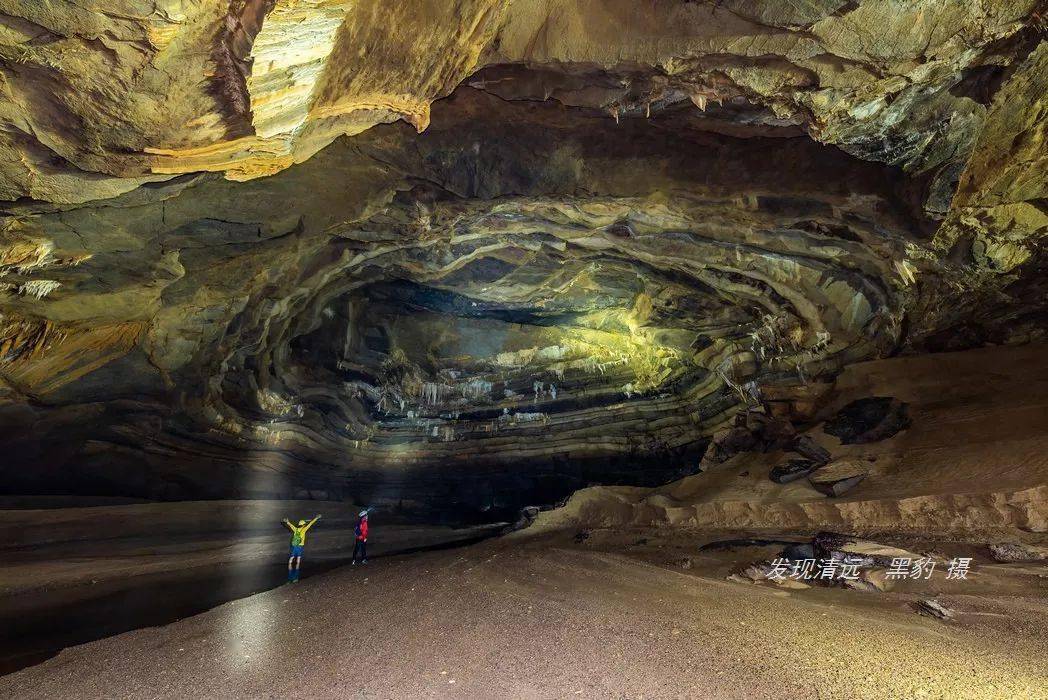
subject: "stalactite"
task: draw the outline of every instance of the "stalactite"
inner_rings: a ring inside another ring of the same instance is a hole
[[[17,290],[17,293],[23,296],[30,296],[38,299],[42,299],[46,297],[61,286],[61,283],[53,280],[31,280],[20,285]]]

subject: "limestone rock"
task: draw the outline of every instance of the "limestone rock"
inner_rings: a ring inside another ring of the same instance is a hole
[[[954,611],[947,607],[939,601],[931,599],[923,599],[918,601],[914,604],[914,608],[919,614],[943,620],[951,620],[954,616]]]
[[[1037,561],[1048,559],[1048,547],[1019,543],[1001,543],[999,544],[992,544],[988,546],[997,561],[1006,562]]]
[[[13,492],[39,492],[59,483],[73,493],[115,483],[125,496],[227,498],[353,493],[365,500],[513,521],[525,505],[553,503],[592,483],[658,485],[747,450],[792,450],[818,465],[831,455],[808,437],[795,437],[834,396],[834,380],[847,365],[910,350],[949,349],[1044,338],[1044,75],[1043,15],[1036,1],[678,2],[601,1],[339,0],[196,2],[7,0],[0,9],[0,416],[0,476]],[[810,476],[832,494],[854,485],[858,470],[823,483],[828,466]],[[860,434],[871,440],[890,433],[880,425]]]
[[[830,497],[838,497],[846,494],[861,482],[869,475],[869,471],[865,463],[860,460],[848,459],[842,459],[831,462],[808,477],[809,483],[818,491]]]
[[[820,466],[810,460],[804,459],[794,459],[784,464],[773,467],[769,474],[769,478],[776,483],[785,484],[803,478],[807,476]]]

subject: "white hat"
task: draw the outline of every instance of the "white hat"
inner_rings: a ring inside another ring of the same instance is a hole
[[[358,517],[362,517],[367,516],[368,512],[368,509],[365,509],[360,512]]]

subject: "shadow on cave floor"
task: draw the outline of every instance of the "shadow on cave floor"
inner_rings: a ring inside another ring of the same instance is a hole
[[[287,577],[286,561],[281,555],[263,562],[256,560],[220,564],[216,566],[195,566],[168,571],[93,582],[85,585],[24,593],[0,599],[0,629],[5,630],[0,642],[0,676],[44,662],[68,647],[138,629],[164,625],[198,614],[225,603],[284,585]],[[388,557],[459,548],[479,542],[503,532],[506,523],[497,523],[454,531],[454,537],[434,543],[377,548],[370,558],[379,562]],[[351,557],[347,549],[336,553],[304,558],[301,577],[305,579],[347,565]]]

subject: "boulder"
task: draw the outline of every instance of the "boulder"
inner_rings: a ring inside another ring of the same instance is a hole
[[[872,592],[883,592],[891,589],[893,585],[893,581],[886,578],[887,570],[882,568],[869,568],[861,570],[857,579],[847,579],[843,581],[845,587],[857,590]]]
[[[520,510],[519,517],[508,529],[508,531],[520,530],[530,526],[537,516],[541,509],[537,506],[526,506]]]
[[[807,478],[813,488],[829,497],[839,497],[850,491],[867,477],[869,473],[865,463],[859,460],[849,459],[841,459],[833,462],[819,469]]]
[[[954,612],[950,609],[938,601],[930,599],[923,599],[914,603],[914,608],[919,614],[943,620],[949,620],[954,616]]]
[[[870,561],[872,565],[884,567],[890,566],[893,559],[898,558],[905,558],[913,560],[921,559],[923,555],[899,548],[886,545],[873,541],[856,539],[837,544],[833,550],[854,557],[861,557]]]
[[[733,574],[728,577],[728,580],[747,583],[761,583],[767,581],[774,584],[779,587],[793,589],[805,589],[810,587],[810,585],[801,580],[797,580],[787,577],[769,577],[773,569],[771,564],[767,562],[753,564],[748,566],[739,574]]]
[[[735,455],[743,452],[781,450],[792,449],[796,442],[796,430],[788,420],[772,417],[757,409],[751,409],[736,414],[732,427],[715,433],[704,455],[700,466],[704,470],[711,466],[725,461]]]
[[[769,473],[769,477],[774,483],[785,484],[806,477],[819,467],[820,465],[808,459],[792,459],[785,464],[774,466]]]
[[[761,429],[760,434],[763,441],[765,451],[790,449],[796,441],[796,430],[791,422],[782,418],[773,418],[768,419]]]
[[[792,449],[803,457],[812,461],[818,464],[825,464],[830,461],[831,456],[830,452],[814,441],[811,437],[805,435],[795,439]]]

